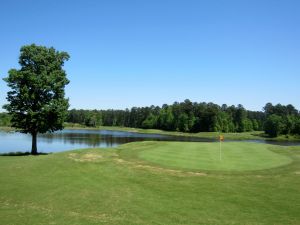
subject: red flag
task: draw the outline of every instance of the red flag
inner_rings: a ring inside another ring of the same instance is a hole
[[[222,135],[220,135],[219,138],[220,141],[224,141],[224,136]]]

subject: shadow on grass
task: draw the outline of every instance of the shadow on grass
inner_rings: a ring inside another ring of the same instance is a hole
[[[0,156],[28,156],[32,154],[29,152],[10,152],[8,153],[0,153]],[[47,155],[50,153],[38,153],[35,155],[33,156],[43,155]]]

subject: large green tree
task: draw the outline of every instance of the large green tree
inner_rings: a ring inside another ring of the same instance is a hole
[[[7,94],[7,99],[8,103],[3,107],[8,111],[11,116],[11,125],[19,129],[24,133],[30,133],[32,136],[32,145],[31,154],[37,154],[37,134],[39,133],[52,132],[63,128],[63,123],[67,115],[67,110],[69,106],[68,99],[65,98],[65,87],[69,82],[66,76],[66,72],[62,68],[65,61],[69,59],[68,53],[56,51],[53,47],[49,48],[33,44],[21,47],[19,61],[20,69],[13,69],[9,70],[8,75],[4,80],[11,89]]]
[[[280,134],[282,134],[285,126],[284,121],[284,119],[280,116],[275,114],[271,114],[273,115],[268,116],[267,120],[266,120],[264,125],[265,133],[272,137],[276,137]]]

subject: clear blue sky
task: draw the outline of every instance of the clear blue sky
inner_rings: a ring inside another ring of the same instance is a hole
[[[54,47],[58,50],[67,51],[72,58],[66,64],[65,69],[71,82],[66,89],[66,95],[70,98],[71,108],[102,109],[112,108],[123,109],[127,107],[169,104],[186,99],[199,102],[213,102],[219,104],[242,104],[248,109],[260,111],[266,102],[287,104],[291,103],[300,110],[300,1],[279,0],[214,0],[181,0],[151,0],[121,1],[109,0],[105,1],[79,0],[74,1],[52,0],[35,1],[31,0],[23,1],[7,0],[0,3],[0,78],[6,77],[9,68],[18,68],[19,49],[23,45],[34,43]],[[4,105],[7,89],[5,82],[0,80],[0,105]]]

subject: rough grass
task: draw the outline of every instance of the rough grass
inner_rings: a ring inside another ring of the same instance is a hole
[[[291,224],[296,225],[300,224],[300,147],[279,147],[269,146],[268,151],[289,158],[293,161],[286,165],[265,170],[245,171],[197,171],[186,169],[172,169],[167,166],[161,166],[138,158],[139,153],[158,144],[154,142],[143,142],[141,143],[127,144],[114,149],[90,149],[36,156],[0,157],[0,224],[10,225],[61,224],[67,225],[92,224],[113,224],[136,225],[151,224],[169,225],[173,224],[238,225],[262,225],[266,224],[279,225]],[[195,173],[204,173],[198,177]],[[249,144],[244,142],[245,147]]]

